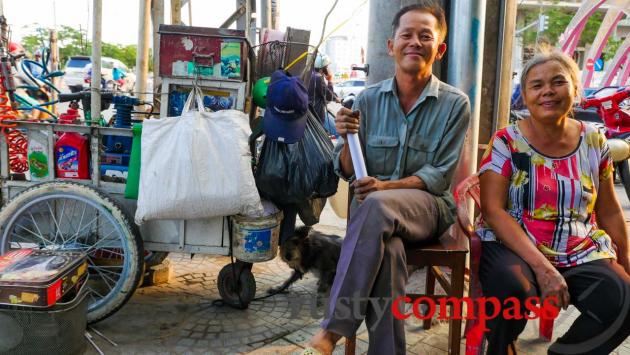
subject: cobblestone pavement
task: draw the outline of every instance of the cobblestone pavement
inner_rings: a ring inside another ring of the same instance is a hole
[[[95,328],[117,343],[115,348],[96,336],[95,340],[105,354],[228,354],[236,353],[255,354],[299,354],[303,346],[318,329],[323,309],[317,306],[315,294],[317,280],[310,275],[294,284],[289,291],[266,299],[252,302],[247,311],[213,305],[213,301],[219,299],[216,282],[218,274],[222,267],[230,262],[229,257],[180,254],[170,254],[174,274],[170,283],[138,289],[127,305],[111,318],[97,324]],[[407,353],[412,354],[447,354],[447,342],[448,326],[435,320],[431,330],[423,330],[421,322],[410,318],[406,321]],[[291,270],[277,258],[272,261],[254,264],[253,271],[257,285],[257,296],[264,296],[267,289],[278,285],[289,276]],[[520,354],[545,354],[549,343],[537,340],[538,326],[537,321],[530,321],[517,344]],[[326,232],[343,234],[345,221],[338,219],[327,206],[318,227]],[[554,337],[563,334],[579,314],[575,307],[561,313],[555,324]],[[359,330],[357,342],[357,355],[367,352],[368,342],[367,332],[363,325]],[[425,271],[419,269],[410,278],[409,289],[416,288],[423,292]],[[614,353],[621,355],[630,355],[630,340],[626,340]],[[630,216],[629,204],[622,190],[617,189],[627,216]],[[335,354],[343,354],[343,344],[336,348]],[[93,349],[89,349],[87,354],[97,354]],[[462,340],[462,354],[465,348]]]

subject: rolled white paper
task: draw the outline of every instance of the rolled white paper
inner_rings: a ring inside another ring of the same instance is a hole
[[[347,134],[347,143],[349,146],[351,157],[356,178],[359,179],[368,176],[366,167],[359,138],[357,134]],[[327,109],[335,114],[343,107],[341,104],[335,102],[331,102],[327,104]]]

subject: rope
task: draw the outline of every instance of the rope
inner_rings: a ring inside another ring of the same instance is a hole
[[[2,121],[17,119],[17,113],[11,105],[5,85],[5,78],[0,75],[0,132],[4,135],[6,143],[8,147],[8,160],[10,171],[17,173],[23,173],[29,170],[28,161],[28,141],[26,136],[21,131],[13,129],[17,125],[14,123],[9,124]]]

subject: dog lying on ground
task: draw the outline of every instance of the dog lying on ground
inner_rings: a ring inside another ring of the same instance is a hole
[[[326,234],[313,230],[310,227],[304,226],[296,229],[294,235],[283,243],[280,248],[280,254],[282,259],[294,270],[291,276],[279,287],[270,289],[268,293],[276,293],[286,289],[296,281],[300,279],[308,272],[312,272],[319,278],[317,291],[319,296],[327,296],[332,286],[341,249],[342,242],[342,238],[338,236]]]

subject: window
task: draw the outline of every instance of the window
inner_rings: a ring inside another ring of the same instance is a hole
[[[363,81],[354,81],[354,85],[352,86],[357,87],[361,87],[365,86],[365,82]]]
[[[102,60],[102,68],[109,69],[113,69],[114,65],[115,64],[111,61],[106,60]]]
[[[68,61],[66,65],[67,68],[83,68],[87,65],[91,63],[91,62],[90,58],[75,57],[71,57]]]

